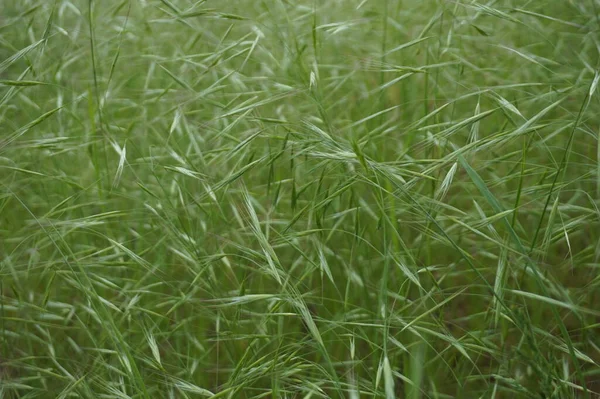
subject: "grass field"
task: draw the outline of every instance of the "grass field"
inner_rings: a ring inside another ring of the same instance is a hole
[[[0,398],[410,398],[592,398],[600,396],[600,127],[600,2],[596,0],[123,0],[1,0],[0,11]]]

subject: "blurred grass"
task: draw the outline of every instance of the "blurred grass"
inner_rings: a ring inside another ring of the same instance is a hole
[[[600,290],[600,175],[598,73],[599,35],[598,1],[435,0],[207,1],[178,0],[70,1],[3,0],[0,4],[0,311],[0,397],[163,398],[467,398],[591,398],[600,394]]]

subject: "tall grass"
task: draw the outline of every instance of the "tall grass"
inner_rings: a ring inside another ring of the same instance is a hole
[[[5,398],[564,398],[591,398],[600,394],[600,109],[599,105],[600,3],[596,0],[328,0],[310,1],[122,0],[2,0],[0,6],[0,397]]]

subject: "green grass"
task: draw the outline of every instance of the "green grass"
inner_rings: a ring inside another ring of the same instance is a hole
[[[600,3],[596,0],[258,0],[95,0],[2,0],[0,8],[0,398],[440,398],[593,398],[600,395],[600,82]]]

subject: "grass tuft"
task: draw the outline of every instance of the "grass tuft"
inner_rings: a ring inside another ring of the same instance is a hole
[[[329,0],[316,1],[116,0],[5,0],[0,2],[0,159],[0,398],[403,398],[593,398],[600,395],[600,122],[599,1]]]

